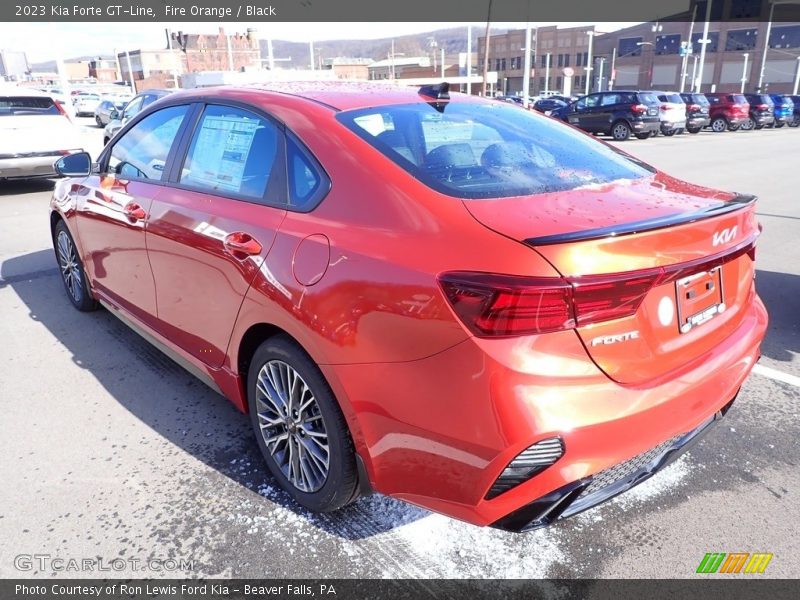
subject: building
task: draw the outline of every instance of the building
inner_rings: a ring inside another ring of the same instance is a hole
[[[569,77],[571,90],[580,90],[584,88],[587,75],[585,69],[588,60],[590,36],[596,33],[594,26],[559,28],[555,26],[532,28],[530,93],[535,96],[546,90],[563,91]],[[511,95],[521,93],[523,88],[525,43],[525,29],[518,29],[502,34],[490,36],[489,49],[489,71],[496,71],[498,76],[498,92]],[[478,70],[482,71],[484,52],[486,38],[482,35],[478,40],[478,50],[477,54]]]
[[[119,80],[119,74],[117,68],[117,64],[115,59],[106,59],[99,57],[96,59],[89,61],[89,76],[95,79],[99,82],[113,82]]]
[[[149,88],[175,87],[180,74],[214,71],[237,71],[261,69],[260,51],[255,29],[248,29],[246,34],[237,33],[230,35],[225,34],[224,28],[219,28],[218,34],[186,34],[182,32],[172,33],[170,40],[172,48],[157,50],[147,50],[139,49],[118,54],[122,80],[130,81],[132,71],[132,80],[137,91]]]
[[[681,90],[691,90],[694,79],[699,79],[701,44],[704,24],[699,21],[693,25],[689,22],[645,23],[607,34],[596,39],[592,89],[625,88]],[[768,23],[764,22],[734,20],[710,22],[700,92],[718,91],[722,92],[741,91],[754,92],[758,89]],[[774,22],[771,28],[768,51],[762,81],[762,90],[771,93],[792,93],[795,80],[800,72],[800,23]],[[731,6],[739,6],[736,1],[724,4],[720,3],[722,14]],[[683,53],[688,47],[689,51],[684,58]]]
[[[444,65],[441,64],[441,57],[437,57],[437,63],[428,56],[404,57],[398,56],[371,63],[368,68],[370,80],[413,79],[441,78],[450,79],[459,77],[461,69],[459,65],[459,56],[444,56]]]
[[[365,80],[369,79],[369,65],[374,62],[372,59],[366,58],[333,57],[335,58],[325,59],[323,63],[323,69],[333,71],[337,79],[356,80]]]
[[[31,69],[25,52],[2,49],[0,52],[0,79],[5,79],[15,81],[23,80]]]

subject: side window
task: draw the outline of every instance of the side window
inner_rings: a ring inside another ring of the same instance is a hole
[[[601,105],[606,106],[615,104],[619,103],[619,95],[614,93],[610,93],[602,95],[601,100]]]
[[[584,97],[575,102],[575,107],[577,110],[581,110],[585,108],[586,106],[586,101],[587,99],[588,98]]]
[[[205,191],[226,193],[259,200],[264,198],[270,178],[276,170],[280,136],[277,126],[253,113],[239,108],[213,105],[206,107],[194,134],[180,176],[180,183]]]
[[[143,98],[143,100],[141,108],[142,110],[147,107],[154,102],[157,98],[158,97],[152,94],[146,94]]]
[[[167,158],[181,124],[188,110],[188,106],[175,106],[160,110],[148,116],[138,123],[115,142],[112,148],[108,164],[108,172],[126,179],[138,179],[161,180],[164,175]]]
[[[130,118],[136,114],[140,111],[143,99],[142,97],[136,97],[126,106],[121,118]]]
[[[600,101],[600,96],[596,95],[591,95],[593,96],[588,96],[586,99],[586,107],[588,108],[592,108],[597,107]]]
[[[329,188],[330,182],[316,161],[292,135],[288,133],[287,139],[288,176],[289,198],[289,208],[299,210],[310,210],[322,199]]]

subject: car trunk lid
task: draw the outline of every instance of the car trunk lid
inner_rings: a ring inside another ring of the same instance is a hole
[[[749,256],[758,233],[753,197],[705,189],[659,174],[654,177],[580,188],[568,192],[477,202],[464,202],[471,214],[490,229],[528,244],[550,262],[573,287],[576,330],[592,359],[610,378],[627,385],[653,380],[688,363],[712,349],[740,324],[752,292],[753,262]],[[632,310],[607,310],[609,298]]]

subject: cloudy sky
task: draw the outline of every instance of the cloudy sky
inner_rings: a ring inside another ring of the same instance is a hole
[[[162,48],[166,46],[165,28],[195,33],[216,32],[220,26],[228,32],[244,32],[247,27],[257,27],[260,37],[302,42],[336,39],[362,39],[379,38],[431,31],[448,27],[464,26],[468,23],[249,23],[245,22],[223,23],[214,22],[194,23],[177,23],[0,23],[0,48],[25,51],[30,62],[40,62],[53,59],[59,53],[65,58],[87,55],[111,54],[116,50],[132,50],[140,48]],[[630,25],[630,23],[604,23],[599,26],[600,30],[609,31]],[[494,23],[495,27],[522,28],[525,23]],[[474,23],[474,41],[481,34],[486,23]],[[591,24],[589,23],[557,23],[560,27]],[[540,23],[539,25],[551,25],[556,23]]]

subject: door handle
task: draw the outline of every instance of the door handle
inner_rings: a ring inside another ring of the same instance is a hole
[[[145,210],[141,206],[134,202],[128,202],[123,209],[124,214],[133,221],[139,220],[143,220],[147,217]]]
[[[262,245],[254,238],[249,234],[245,232],[233,232],[226,236],[223,243],[225,250],[239,260],[244,260],[247,256],[258,255],[262,252]]]

